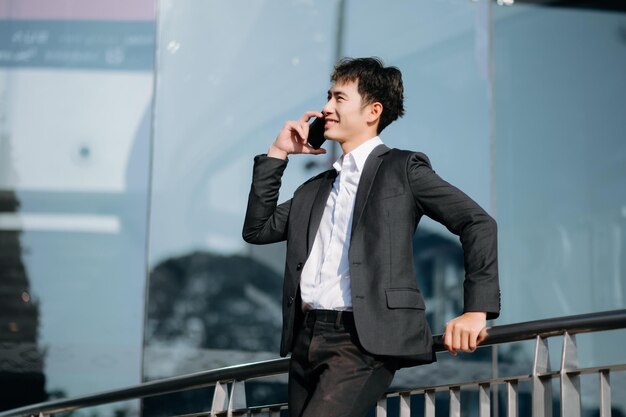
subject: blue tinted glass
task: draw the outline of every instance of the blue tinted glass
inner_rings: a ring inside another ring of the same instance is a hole
[[[416,5],[409,1],[392,4],[346,2],[342,10],[339,3],[264,2],[242,8],[242,2],[210,3],[198,1],[184,4],[166,3],[161,9],[160,17],[153,184],[150,231],[150,276],[144,376],[153,379],[277,356],[281,322],[280,304],[285,245],[279,244],[257,247],[246,245],[240,236],[250,184],[253,156],[266,151],[285,121],[299,117],[304,111],[323,107],[331,70],[338,54],[353,56],[379,55],[387,64],[399,66],[405,80],[407,116],[383,132],[382,139],[391,146],[424,151],[430,156],[437,171],[490,210],[490,152],[488,86],[489,78],[485,27],[488,15],[485,4],[459,2]],[[463,261],[458,239],[437,223],[425,220],[422,234],[416,235],[417,267],[436,332],[442,332],[445,321],[462,312]],[[331,165],[333,157],[292,156],[283,181],[280,200],[288,199],[300,183]],[[398,384],[413,384],[424,375],[401,375]],[[192,412],[202,408],[200,398],[195,409],[187,399],[181,412]],[[489,349],[475,354],[470,360],[490,360]],[[147,407],[157,413],[162,406],[148,400]]]
[[[617,35],[624,23],[623,15],[614,13],[517,5],[511,8],[495,8],[495,36],[497,128],[496,171],[498,214],[501,228],[502,273],[506,287],[505,298],[510,306],[503,317],[511,321],[619,308],[624,306],[626,272],[624,268],[625,250],[624,190],[626,185],[626,143],[623,139],[626,122],[622,109],[626,108],[626,72],[622,71],[626,61],[623,54],[614,53],[624,46]]]
[[[512,322],[624,308],[626,296],[626,205],[626,144],[624,140],[626,97],[626,57],[623,53],[625,14],[618,12],[558,7],[542,7],[516,4],[512,7],[494,7],[494,45],[496,125],[496,199],[499,224],[500,268],[502,285],[503,322]],[[624,332],[614,332],[580,339],[579,350],[581,365],[623,362]],[[533,359],[531,348],[508,353],[508,360],[519,363]],[[621,396],[616,406],[624,413],[626,404]],[[554,360],[558,362],[559,346],[555,346]]]
[[[0,12],[0,209],[0,389],[0,410],[59,397],[75,396],[138,383],[141,379],[142,332],[144,311],[146,224],[153,72],[154,29],[152,2],[105,11],[93,2],[63,2],[62,13],[55,1],[38,8],[28,2],[8,2]],[[101,412],[137,412],[137,403],[112,406]]]
[[[382,132],[381,138],[390,146],[424,152],[430,159],[433,167],[439,175],[465,192],[491,213],[490,180],[492,155],[490,149],[489,64],[487,28],[490,4],[483,2],[395,2],[391,4],[372,1],[348,2],[346,17],[345,56],[379,56],[389,65],[396,65],[402,72],[405,91],[405,115]],[[442,333],[446,322],[461,314],[463,307],[463,257],[459,239],[437,222],[424,217],[414,239],[414,257],[418,283],[427,304],[426,314],[434,333]],[[401,370],[395,376],[394,387],[424,386],[448,383],[451,378],[458,381],[488,377],[490,373],[491,350],[487,348],[468,355],[451,359],[446,355],[440,355],[436,364]]]
[[[284,245],[253,247],[243,243],[241,233],[255,154],[265,153],[286,120],[297,118],[306,110],[321,109],[325,102],[329,73],[334,61],[336,6],[310,2],[219,2],[193,1],[184,3],[164,3],[160,10],[158,65],[153,176],[150,231],[150,276],[147,325],[145,331],[144,378],[152,379],[277,357],[280,339],[282,270],[284,263]],[[316,159],[292,158],[281,192],[281,200],[287,199],[299,184],[322,168],[328,161],[322,157]],[[175,412],[189,412],[201,410],[206,399],[200,395],[183,400],[153,400],[145,402],[145,412],[159,414],[165,405]],[[265,386],[257,389],[250,385],[248,396],[252,402],[280,402],[286,400],[284,386],[277,390]]]

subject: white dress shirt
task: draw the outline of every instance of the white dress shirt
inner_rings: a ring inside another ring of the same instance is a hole
[[[384,142],[377,136],[365,142],[349,153],[344,155],[333,165],[338,173],[327,201],[321,221],[309,256],[303,268],[300,285],[303,310],[313,309],[352,310],[350,275],[348,256],[355,199],[360,178],[366,159],[374,148]]]

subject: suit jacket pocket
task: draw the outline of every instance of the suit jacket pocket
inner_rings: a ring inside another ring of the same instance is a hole
[[[425,305],[421,294],[418,290],[409,288],[400,288],[396,289],[385,289],[386,295],[387,305],[389,309],[404,308],[425,310]]]

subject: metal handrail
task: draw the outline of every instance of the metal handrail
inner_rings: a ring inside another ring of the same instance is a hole
[[[244,380],[286,373],[288,369],[289,358],[283,358],[227,367],[143,383],[134,386],[83,396],[40,403],[0,412],[0,417],[17,417],[43,414],[48,415],[93,406],[159,395],[190,389],[214,385],[221,381]],[[559,335],[567,333],[571,335],[575,334],[626,328],[626,309],[560,317],[491,327],[481,346],[487,346]],[[443,344],[443,335],[437,335],[433,337],[434,351],[439,352],[446,350]]]

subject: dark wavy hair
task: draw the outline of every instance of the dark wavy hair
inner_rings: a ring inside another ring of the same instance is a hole
[[[357,81],[358,85],[358,91],[362,98],[364,106],[376,102],[381,102],[383,109],[377,130],[378,134],[392,122],[404,115],[404,92],[401,73],[399,69],[393,66],[385,67],[382,61],[376,57],[367,58],[343,58],[337,63],[331,76],[331,82],[336,83],[352,82]]]

